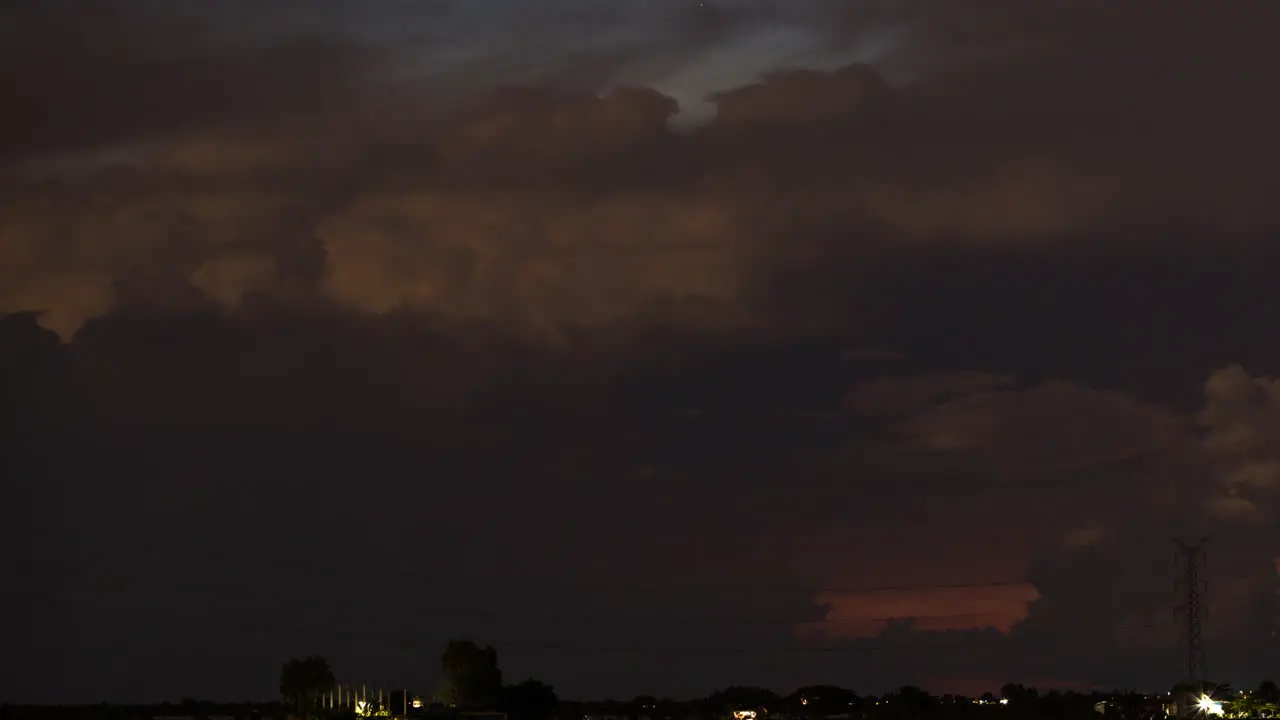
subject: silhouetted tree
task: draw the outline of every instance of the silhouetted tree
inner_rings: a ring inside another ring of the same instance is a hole
[[[499,701],[502,691],[502,678],[496,651],[490,645],[482,649],[471,640],[449,640],[441,657],[441,665],[445,681],[440,696],[441,701],[451,705],[466,708],[476,708],[488,706]]]
[[[316,704],[322,694],[330,691],[335,685],[335,677],[326,659],[317,655],[303,659],[293,659],[283,664],[280,677],[280,693],[285,700],[293,705],[301,713],[305,713]]]
[[[816,717],[854,712],[859,704],[859,698],[853,691],[835,686],[822,685],[800,687],[787,698],[787,708],[789,713]]]
[[[1048,718],[1058,718],[1063,716],[1066,711],[1066,705],[1062,694],[1056,690],[1051,690],[1039,699],[1039,711],[1041,716]]]
[[[778,696],[771,691],[763,688],[744,686],[731,686],[709,696],[704,703],[704,708],[714,715],[739,710],[766,708],[771,710],[777,707],[780,703]]]
[[[1009,706],[1025,706],[1029,704],[1034,704],[1038,698],[1038,691],[1034,688],[1027,688],[1021,684],[1007,683],[1001,689],[1001,698],[1008,700]]]
[[[558,703],[558,699],[552,686],[533,679],[528,679],[518,684],[505,687],[502,692],[502,707],[508,715],[519,720],[547,720],[553,715]]]
[[[889,711],[892,715],[909,718],[913,718],[930,715],[936,713],[937,703],[931,695],[920,688],[915,686],[903,686],[897,692],[885,697]]]
[[[1275,682],[1268,680],[1264,680],[1256,689],[1255,694],[1260,701],[1273,704],[1280,703],[1280,690]]]

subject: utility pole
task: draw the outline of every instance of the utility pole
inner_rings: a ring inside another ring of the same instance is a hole
[[[1175,540],[1175,561],[1178,567],[1178,579],[1174,584],[1179,596],[1179,603],[1174,612],[1181,614],[1184,621],[1184,639],[1186,653],[1186,681],[1196,685],[1207,681],[1208,669],[1202,634],[1202,626],[1207,617],[1207,598],[1208,584],[1205,575],[1205,546],[1208,538],[1202,538],[1193,545],[1180,539]]]

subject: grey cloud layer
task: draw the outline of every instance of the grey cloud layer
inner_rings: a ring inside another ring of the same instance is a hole
[[[1137,9],[1106,11],[1087,4],[1080,9],[1012,12],[1004,20],[1028,41],[1010,48],[991,35],[993,27],[925,5],[913,19],[914,38],[932,38],[935,56],[914,82],[897,88],[873,67],[783,73],[716,97],[720,117],[693,135],[667,128],[679,104],[653,90],[622,90],[606,96],[515,90],[442,104],[431,82],[385,82],[404,46],[307,30],[236,41],[172,13],[147,24],[104,8],[103,31],[75,40],[69,53],[21,43],[3,50],[32,69],[3,88],[21,107],[3,154],[26,161],[11,165],[0,249],[7,262],[1,310],[47,310],[46,323],[65,335],[117,304],[121,282],[163,273],[233,310],[245,297],[281,288],[280,217],[310,237],[323,264],[312,290],[372,314],[403,308],[546,333],[654,316],[716,327],[756,325],[780,299],[782,278],[818,271],[845,276],[825,292],[846,295],[878,255],[938,247],[1039,247],[1061,244],[1134,244],[1181,222],[1201,228],[1207,245],[1239,242],[1275,226],[1267,188],[1280,155],[1269,128],[1276,109],[1239,75],[1264,76],[1274,63],[1254,52],[1257,33],[1246,33],[1192,65],[1169,45],[1196,29],[1209,43],[1248,16],[1198,25],[1177,7],[1140,8],[1163,29],[1149,55],[1031,43],[1089,22],[1101,38],[1123,35],[1139,18]],[[35,183],[24,176],[63,177],[94,148],[136,168],[99,171],[84,167],[66,183]],[[512,23],[512,8],[494,5],[493,23]],[[1257,23],[1271,19],[1266,6],[1245,5]],[[709,52],[719,40],[713,32],[691,46]],[[71,31],[55,5],[46,22]]]

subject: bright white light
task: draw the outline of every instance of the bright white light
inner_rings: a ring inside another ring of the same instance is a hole
[[[1198,700],[1197,705],[1201,711],[1208,715],[1220,716],[1224,714],[1222,703],[1213,699],[1206,695],[1202,695]]]
[[[1002,705],[1006,705],[1010,702],[1008,698],[1001,698],[999,702]]]
[[[423,702],[420,698],[415,698],[412,702],[412,707],[416,708],[420,708],[423,706]]]

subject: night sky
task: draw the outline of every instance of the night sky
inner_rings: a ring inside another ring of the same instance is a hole
[[[0,450],[0,566],[5,568],[0,698],[19,703],[273,698],[284,659],[324,653],[341,679],[431,690],[444,641],[457,635],[496,645],[508,680],[539,677],[570,698],[701,695],[730,684],[838,684],[869,693],[914,683],[939,692],[996,690],[1005,680],[1065,688],[1166,688],[1180,677],[1172,538],[1210,536],[1208,661],[1213,677],[1243,686],[1280,673],[1280,203],[1280,4],[1274,0],[706,0],[218,0],[3,0],[0,8]]]

